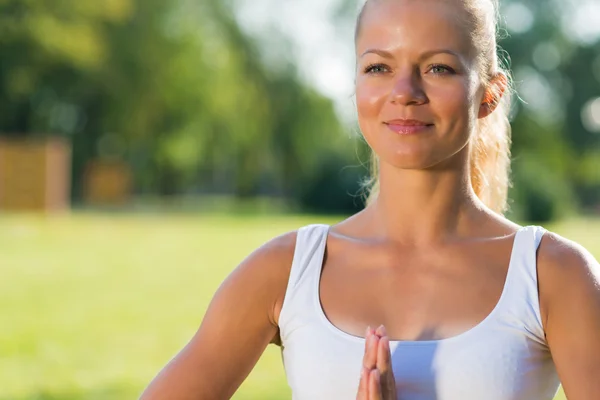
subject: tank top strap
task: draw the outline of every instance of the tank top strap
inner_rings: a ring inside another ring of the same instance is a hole
[[[529,227],[533,230],[535,251],[537,254],[537,250],[546,231],[543,227],[539,226],[533,226]]]
[[[282,338],[290,324],[293,324],[291,318],[303,314],[312,309],[312,285],[315,274],[320,274],[324,254],[329,230],[329,225],[321,224],[313,224],[299,228],[297,234],[295,248],[290,273],[279,319],[279,325],[281,332]]]
[[[544,228],[537,226],[527,226],[520,229],[516,234],[505,286],[506,296],[504,308],[505,315],[518,319],[533,340],[541,344],[546,345],[545,335],[540,310],[537,270],[537,250],[545,232]]]

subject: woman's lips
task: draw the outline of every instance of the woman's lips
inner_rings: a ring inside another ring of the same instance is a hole
[[[392,121],[383,122],[390,130],[398,134],[404,135],[420,133],[425,131],[433,127],[434,125],[422,121],[414,120],[392,120]]]

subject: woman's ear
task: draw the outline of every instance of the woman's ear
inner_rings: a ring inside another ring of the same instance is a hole
[[[478,118],[484,118],[491,114],[496,108],[500,102],[508,86],[508,78],[504,73],[500,72],[493,77],[484,92],[483,99],[479,109]]]

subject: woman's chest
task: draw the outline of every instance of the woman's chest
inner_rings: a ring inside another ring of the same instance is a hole
[[[521,336],[508,333],[504,335],[494,335],[466,337],[448,341],[390,343],[393,368],[400,400],[410,400],[523,400],[536,399],[543,400],[552,398],[552,382],[545,360]],[[286,372],[295,400],[343,399],[355,399],[364,349],[364,343],[357,337],[350,341],[334,337],[331,332],[307,329],[304,333],[298,330],[284,346],[283,355]],[[549,397],[542,396],[539,388],[544,385],[549,385],[545,392],[550,393]]]
[[[489,258],[478,255],[473,256],[457,251],[431,255],[412,256],[399,254],[394,261],[378,260],[378,255],[370,259],[364,254],[356,254],[356,260],[351,260],[346,257],[328,257],[322,270],[318,288],[321,308],[329,321],[341,330],[360,337],[365,327],[384,325],[391,339],[406,340],[436,340],[455,336],[468,330],[480,323],[489,315],[498,303],[506,280],[509,262],[507,257]]]

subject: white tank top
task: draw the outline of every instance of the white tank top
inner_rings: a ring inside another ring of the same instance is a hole
[[[516,234],[505,284],[499,301],[491,313],[480,323],[468,331],[447,339],[424,341],[391,341],[390,346],[399,399],[408,400],[551,400],[558,390],[559,380],[546,342],[539,309],[536,266],[536,251],[544,232],[543,228],[532,226],[521,228]],[[287,289],[279,320],[283,360],[287,378],[294,400],[356,400],[365,339],[344,332],[332,325],[323,312],[319,297],[319,284],[329,225],[309,225],[299,230]]]

